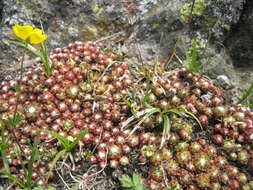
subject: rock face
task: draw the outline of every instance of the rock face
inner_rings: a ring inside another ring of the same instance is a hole
[[[190,39],[198,36],[202,42],[206,42],[210,34],[212,37],[212,42],[217,41],[221,42],[226,38],[227,30],[234,24],[238,22],[243,9],[244,0],[235,1],[205,0],[196,0],[192,16],[190,16],[191,8],[192,4],[187,1],[161,1],[158,5],[151,7],[143,17],[137,27],[136,38],[139,43],[147,44],[151,47],[157,44],[161,51],[159,55],[168,56],[168,54],[175,44],[175,42],[180,36],[186,40],[186,45],[190,47]]]
[[[48,43],[50,51],[56,47],[61,47],[73,41],[101,40],[109,44],[113,43],[120,47],[131,58],[137,57],[142,58],[144,62],[153,62],[159,57],[166,61],[172,53],[174,47],[177,47],[176,52],[180,60],[185,60],[185,48],[190,50],[192,39],[196,38],[198,43],[198,49],[200,54],[205,51],[205,57],[201,60],[204,65],[209,64],[204,71],[212,78],[222,82],[222,86],[225,80],[219,80],[226,78],[227,88],[232,89],[235,85],[243,84],[243,88],[249,87],[249,83],[240,82],[244,80],[241,76],[245,76],[244,71],[238,70],[237,67],[243,67],[251,71],[253,60],[252,56],[253,48],[252,28],[253,16],[252,10],[253,2],[249,0],[195,0],[194,7],[191,0],[120,0],[46,0],[42,1],[36,0],[2,0],[0,3],[0,18],[1,23],[0,34],[1,38],[0,45],[0,78],[7,74],[17,70],[19,67],[18,63],[21,56],[21,50],[16,48],[16,46],[7,44],[5,39],[13,39],[11,28],[14,24],[31,24],[37,27],[43,26],[44,31],[49,35]],[[27,67],[31,65],[31,57],[27,55],[25,63]],[[246,77],[252,82],[252,74],[250,73]],[[220,74],[225,76],[217,78]],[[207,48],[205,49],[207,42],[209,42]],[[175,45],[178,39],[178,46]]]
[[[253,24],[252,26],[253,20],[253,11],[252,13],[253,5],[253,1],[247,1],[246,5],[241,18],[239,22],[235,25],[232,28],[232,32],[227,39],[225,43],[229,50],[229,52],[234,62],[233,62],[236,67],[253,67],[253,59],[252,55],[253,51],[253,35],[252,37],[253,29]]]

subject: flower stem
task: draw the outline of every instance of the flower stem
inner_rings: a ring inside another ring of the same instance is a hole
[[[52,65],[50,60],[48,56],[47,48],[42,44],[41,45],[41,57],[42,61],[45,71],[46,76],[49,77],[52,75]]]
[[[19,142],[17,137],[13,129],[9,129],[9,127],[7,127],[7,129],[9,132],[10,133],[11,133],[13,137],[21,152],[25,155],[25,154],[20,143]],[[18,106],[20,98],[20,92],[16,92],[18,93],[17,96],[17,101],[15,107],[13,119],[15,121],[17,116]],[[20,82],[22,81],[23,77],[23,70],[24,62],[25,50],[24,50],[21,61],[20,77]]]

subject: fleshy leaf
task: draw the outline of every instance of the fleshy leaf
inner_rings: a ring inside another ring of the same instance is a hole
[[[131,178],[127,175],[124,175],[119,179],[122,185],[122,187],[126,188],[130,188],[133,187],[133,183]]]

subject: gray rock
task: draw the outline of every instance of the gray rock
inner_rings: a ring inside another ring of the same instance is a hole
[[[158,5],[153,2],[148,4],[150,6],[140,6],[141,10],[139,15],[142,19],[140,21],[129,39],[130,43],[137,43],[143,47],[141,53],[148,56],[147,58],[150,59],[151,54],[155,58],[159,56],[167,57],[170,51],[171,47],[173,47],[177,38],[183,27],[183,24],[179,21],[180,15],[180,9],[183,3],[180,1],[165,1],[167,2],[162,2]],[[157,52],[153,55],[148,52]],[[146,56],[143,56],[145,60]]]
[[[233,24],[238,22],[242,12],[244,0],[235,1],[231,0],[224,1],[218,0],[206,0],[204,5],[205,7],[204,11],[199,15],[193,14],[191,23],[187,23],[182,16],[184,12],[183,8],[189,1],[163,1],[165,0],[158,1],[146,0],[138,5],[139,10],[134,17],[134,21],[138,24],[131,38],[136,40],[131,42],[138,43],[145,46],[154,47],[156,52],[163,57],[167,59],[175,44],[177,39],[181,36],[185,41],[187,47],[191,47],[191,39],[197,36],[200,37],[200,41],[206,44],[209,35],[213,36],[215,40],[223,40],[226,38],[227,30]],[[184,49],[180,43],[179,44],[177,54],[183,56],[184,52]],[[213,52],[217,53],[217,47],[213,47]],[[148,54],[144,48],[142,53],[146,55]]]
[[[232,86],[229,78],[225,75],[219,75],[216,80],[217,80],[218,84],[222,87],[227,90],[231,88]]]
[[[229,51],[230,54],[233,59],[233,64],[237,67],[249,67],[253,69],[253,34],[252,36],[253,30],[253,11],[252,13],[253,5],[253,1],[248,0],[245,6],[244,14],[242,16],[240,22],[232,27],[232,30],[230,34],[225,43],[226,47],[228,47]]]
[[[206,13],[207,17],[204,17],[205,21],[200,23],[204,23],[206,25],[200,25],[203,27],[208,26],[210,26],[205,28],[208,29],[212,29],[211,30],[216,38],[220,40],[224,40],[226,36],[227,30],[229,30],[233,24],[236,24],[239,20],[242,13],[243,8],[245,1],[246,0],[236,0],[238,1],[230,0],[225,0],[227,1],[221,0],[208,0],[207,3],[207,8]]]
[[[71,37],[78,37],[79,30],[78,29],[78,28],[73,27],[69,26],[68,28],[68,32]]]

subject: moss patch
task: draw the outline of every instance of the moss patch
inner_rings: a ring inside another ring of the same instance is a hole
[[[190,21],[191,12],[192,4],[193,3],[185,3],[182,7],[180,12],[181,16],[180,18],[182,22],[187,23]],[[198,16],[202,16],[204,12],[206,7],[205,2],[205,0],[196,0],[192,11],[192,14]]]
[[[83,36],[83,40],[86,41],[91,41],[96,39],[97,37],[97,29],[95,27],[89,26],[87,26],[82,29]]]

